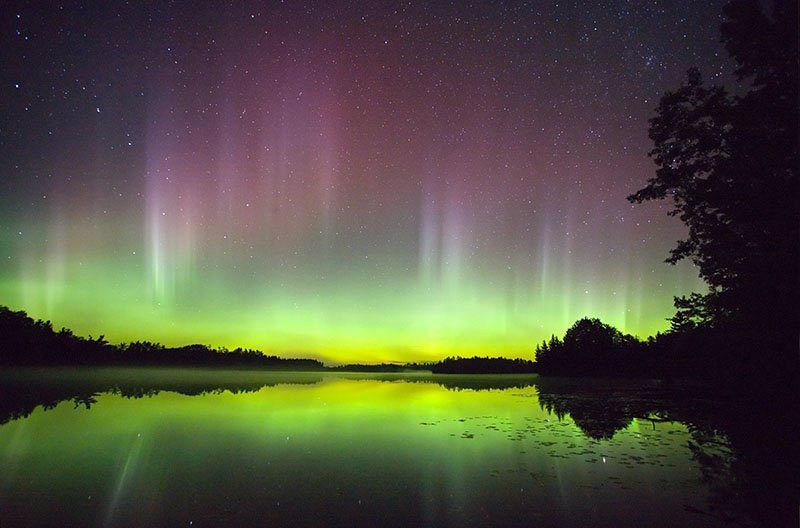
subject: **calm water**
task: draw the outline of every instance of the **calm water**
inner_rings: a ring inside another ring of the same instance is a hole
[[[617,382],[558,382],[530,376],[461,376],[227,372],[141,369],[23,371],[1,374],[0,477],[0,526],[273,526],[277,525],[572,526],[721,526],[732,520],[725,504],[732,455],[725,434],[696,433],[653,402],[659,387],[646,383],[620,389]]]

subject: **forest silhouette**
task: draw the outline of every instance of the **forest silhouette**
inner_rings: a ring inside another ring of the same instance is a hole
[[[70,330],[65,328],[55,331],[50,321],[34,320],[23,311],[15,311],[0,305],[0,365],[32,366],[55,365],[63,366],[90,365],[131,365],[154,366],[172,365],[189,366],[222,366],[238,368],[264,368],[288,370],[321,370],[324,364],[314,359],[289,359],[266,355],[257,350],[238,348],[231,350],[195,344],[179,347],[167,347],[161,344],[148,341],[114,344],[109,343],[102,334],[98,338],[77,336]]]

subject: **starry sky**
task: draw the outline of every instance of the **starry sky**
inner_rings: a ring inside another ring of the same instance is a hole
[[[667,327],[674,296],[704,289],[692,265],[669,266],[662,261],[686,229],[666,213],[670,204],[630,205],[625,198],[654,174],[646,125],[663,91],[676,87],[688,67],[697,65],[712,82],[725,82],[731,69],[718,37],[722,1],[612,1],[589,2],[63,2],[5,2],[2,11],[0,112],[0,303],[88,335],[104,334],[112,342],[148,339],[174,345],[197,342],[337,361],[412,361],[471,354],[529,357],[536,342],[563,331],[581,316],[594,316],[643,338]]]

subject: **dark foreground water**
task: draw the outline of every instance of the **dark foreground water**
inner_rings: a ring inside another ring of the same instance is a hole
[[[726,430],[726,409],[702,395],[675,397],[675,389],[651,382],[545,380],[534,376],[464,376],[279,373],[158,369],[5,371],[0,378],[0,526],[514,526],[684,526],[769,525],[782,522],[780,507],[795,508],[784,490],[765,492],[761,474],[751,471],[753,453],[737,453],[739,429]],[[763,477],[780,485],[779,476]]]

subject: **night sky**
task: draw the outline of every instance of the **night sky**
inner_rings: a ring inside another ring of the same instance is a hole
[[[538,340],[561,333],[579,317],[592,316],[643,337],[667,328],[674,296],[704,289],[692,265],[669,266],[662,261],[686,229],[666,213],[670,204],[630,205],[625,198],[654,174],[646,123],[664,91],[677,86],[687,68],[696,64],[708,80],[723,83],[730,68],[718,36],[722,2],[668,0],[651,2],[320,3],[112,2],[3,2],[2,14],[0,112],[0,302],[87,335],[105,334],[112,342],[147,339],[174,345],[196,342],[341,361],[423,360],[458,354],[528,356]]]

